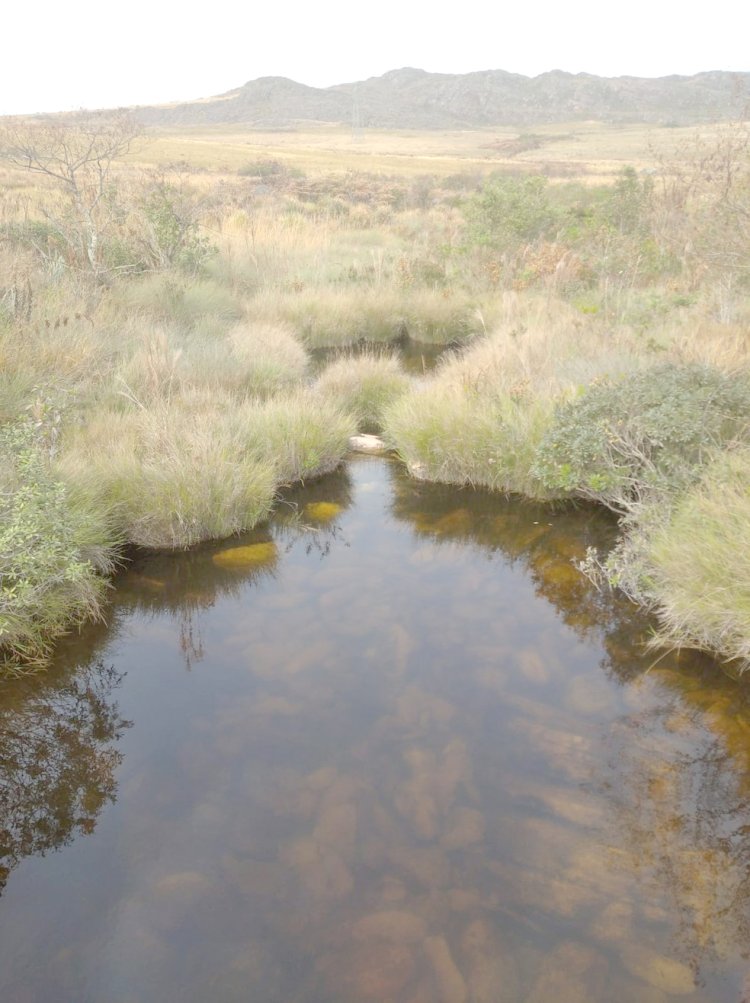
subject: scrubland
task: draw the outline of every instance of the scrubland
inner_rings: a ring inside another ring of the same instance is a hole
[[[314,478],[340,464],[353,431],[380,431],[416,477],[515,493],[559,505],[593,498],[621,517],[622,539],[611,554],[589,554],[584,570],[658,613],[663,628],[654,643],[699,646],[744,664],[750,657],[750,443],[750,295],[750,154],[743,126],[728,126],[697,138],[681,134],[666,153],[635,144],[630,129],[621,159],[631,165],[604,172],[598,160],[562,171],[540,162],[456,161],[424,174],[390,154],[369,174],[350,157],[338,168],[334,149],[314,158],[287,136],[278,159],[235,144],[221,165],[165,162],[178,139],[169,135],[111,157],[104,200],[83,214],[68,188],[41,172],[33,177],[7,159],[0,181],[0,509],[0,646],[8,672],[44,663],[56,635],[100,611],[107,576],[132,547],[181,548],[248,529],[268,515],[279,487]],[[399,358],[404,345],[445,348],[437,369],[407,374]],[[186,135],[178,154],[188,159],[197,144]],[[42,141],[33,125],[23,124],[32,142]],[[442,154],[430,148],[419,166]]]

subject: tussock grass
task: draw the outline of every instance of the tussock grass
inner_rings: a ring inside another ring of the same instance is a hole
[[[322,397],[335,403],[355,418],[359,432],[377,432],[381,430],[383,411],[407,391],[412,382],[402,369],[396,356],[367,352],[359,355],[345,355],[330,363],[319,376],[316,386],[317,391]]]
[[[660,645],[693,646],[750,664],[750,463],[750,449],[746,446],[720,454],[707,468],[701,481],[678,501],[669,520],[661,524],[647,542],[648,593],[659,614],[662,626],[654,642]]]
[[[234,423],[248,456],[262,463],[272,466],[279,484],[289,484],[321,476],[334,470],[341,462],[347,451],[349,437],[356,433],[356,421],[334,402],[321,399],[311,391],[298,391],[291,394],[278,396],[265,402],[249,402],[234,412]]]
[[[405,290],[393,285],[382,286],[322,287],[259,297],[253,302],[252,309],[259,316],[282,320],[290,324],[306,346],[312,349],[352,345],[358,342],[387,343],[406,337],[429,344],[444,344],[464,341],[483,332],[484,321],[472,298],[465,294],[437,289]]]
[[[232,358],[230,362],[235,372],[235,388],[253,396],[267,396],[287,390],[304,379],[309,365],[309,355],[286,325],[247,322],[231,330],[228,339],[232,349]],[[223,385],[232,385],[227,373]]]
[[[568,308],[543,302],[520,304],[517,296],[506,296],[497,308],[502,321],[496,332],[447,359],[430,379],[387,408],[383,422],[388,438],[417,477],[449,483],[472,484],[542,499],[565,495],[544,485],[532,470],[538,445],[554,420],[556,402],[572,397],[587,382],[604,374],[626,372],[638,364],[625,345],[593,324],[587,325]]]
[[[174,401],[155,403],[150,409],[138,408],[125,412],[102,408],[67,443],[58,465],[67,481],[96,495],[114,511],[124,537],[131,543],[150,548],[185,548],[203,540],[226,537],[252,527],[269,514],[276,487],[275,466],[248,454],[234,418],[230,400],[196,393],[187,394]]]
[[[180,328],[194,331],[208,337],[224,332],[242,317],[242,307],[228,288],[211,279],[189,279],[169,273],[156,273],[118,288],[118,295],[125,310],[146,315],[160,321],[170,323]]]
[[[396,449],[413,475],[421,479],[465,485],[482,486],[499,491],[523,493],[531,497],[549,497],[548,493],[530,475],[535,445],[551,417],[551,407],[542,401],[530,403],[500,394],[470,395],[455,386],[436,381],[399,399],[384,414],[384,427],[387,439]]]
[[[305,377],[309,359],[303,347],[285,326],[247,322],[233,327],[226,337],[207,338],[161,326],[148,330],[139,339],[133,352],[114,372],[114,390],[144,404],[160,399],[167,400],[184,392],[201,389],[233,394],[238,397],[266,397],[291,388]]]

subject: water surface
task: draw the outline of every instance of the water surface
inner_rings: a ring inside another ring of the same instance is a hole
[[[590,545],[606,546],[614,531],[607,515],[589,508],[566,512],[412,482],[388,460],[362,457],[342,473],[287,495],[273,523],[250,535],[181,554],[142,555],[119,577],[108,622],[66,641],[50,675],[2,685],[0,702],[0,999],[7,1003],[153,1003],[163,1001],[290,1003],[618,1003],[685,1000],[739,1003],[750,988],[746,958],[750,944],[750,692],[701,655],[645,653],[646,622],[624,601],[596,594],[570,563]]]

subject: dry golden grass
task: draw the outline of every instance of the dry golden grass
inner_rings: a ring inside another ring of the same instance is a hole
[[[285,131],[257,131],[242,125],[174,128],[150,131],[146,141],[139,142],[128,155],[129,162],[153,166],[181,162],[198,169],[232,174],[250,162],[268,158],[311,175],[349,171],[409,177],[430,173],[440,177],[460,173],[486,174],[494,170],[540,171],[569,180],[581,179],[594,184],[610,182],[627,163],[639,168],[653,166],[655,149],[667,158],[682,155],[684,144],[697,133],[694,127],[669,128],[642,124],[614,125],[597,122],[572,122],[531,127],[523,132],[505,127],[476,130],[358,130],[355,135],[349,127],[332,125]],[[508,145],[529,132],[539,139],[540,146],[509,155]],[[708,125],[701,127],[701,134],[709,138],[722,127]]]

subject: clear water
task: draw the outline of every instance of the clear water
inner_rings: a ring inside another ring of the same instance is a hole
[[[412,483],[388,460],[362,457],[344,472],[289,495],[264,531],[183,554],[139,556],[118,580],[107,625],[92,628],[62,644],[57,664],[48,676],[4,684],[0,690],[0,999],[5,1003],[230,1003],[387,1003],[655,1003],[676,999],[739,1003],[746,995],[750,933],[750,690],[701,655],[644,653],[647,625],[627,603],[595,594],[570,563],[591,544],[606,544],[614,530],[606,515],[589,509],[561,513],[492,496]]]

